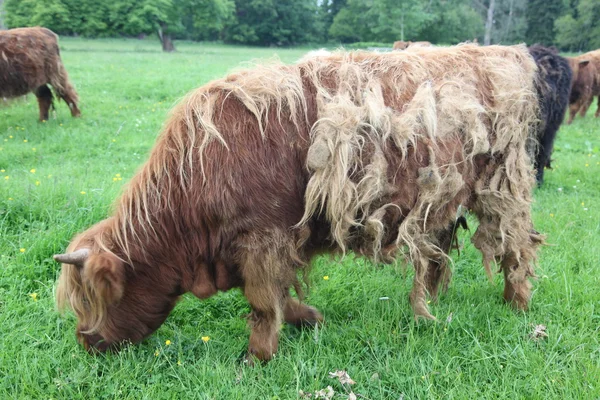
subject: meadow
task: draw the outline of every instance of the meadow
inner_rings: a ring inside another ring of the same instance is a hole
[[[380,266],[349,256],[344,259],[319,258],[313,266],[307,302],[323,311],[325,324],[301,331],[287,325],[282,328],[278,355],[268,364],[249,367],[240,362],[250,335],[245,318],[250,309],[238,289],[201,301],[186,294],[163,326],[145,341],[115,354],[91,356],[76,342],[74,315],[59,316],[54,306],[54,285],[60,268],[51,255],[62,252],[73,235],[107,216],[121,189],[146,158],[171,108],[185,93],[252,60],[276,57],[287,63],[297,60],[307,49],[254,48],[178,42],[178,53],[164,54],[155,41],[61,39],[62,58],[81,98],[82,118],[72,119],[66,105],[59,101],[49,121],[38,123],[37,103],[33,94],[0,106],[0,398],[31,399],[176,399],[290,399],[331,386],[337,399],[348,398],[350,390],[362,399],[491,398],[561,399],[572,398],[600,399],[600,119],[594,119],[595,104],[588,116],[560,129],[553,157],[553,169],[547,171],[545,185],[535,191],[533,214],[536,229],[546,234],[548,245],[541,249],[530,312],[516,312],[502,302],[502,276],[488,282],[479,255],[469,240],[469,231],[459,234],[464,249],[453,257],[454,278],[447,293],[431,309],[440,322],[414,323],[408,299],[412,278],[410,266]],[[345,370],[356,383],[342,385],[328,374],[337,370]],[[545,324],[547,337],[532,338],[535,325]],[[469,218],[471,233],[476,229],[476,220]]]

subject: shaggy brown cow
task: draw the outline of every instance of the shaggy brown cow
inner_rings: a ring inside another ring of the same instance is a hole
[[[412,41],[395,41],[393,45],[393,50],[404,50],[409,47],[414,46],[427,47],[431,47],[432,45],[430,42],[426,41],[410,42]]]
[[[533,169],[526,145],[539,117],[534,84],[536,65],[524,46],[464,46],[436,49],[415,48],[386,54],[355,52],[309,57],[294,65],[270,65],[238,73],[195,90],[175,108],[146,164],[136,174],[117,203],[114,215],[76,237],[65,254],[55,256],[63,265],[57,289],[58,307],[71,306],[78,318],[77,335],[87,349],[107,350],[124,341],[138,342],[161,326],[182,293],[191,292],[200,298],[239,286],[252,306],[249,354],[266,361],[276,352],[281,320],[298,325],[322,320],[318,311],[291,298],[290,287],[301,293],[298,274],[317,253],[351,250],[379,261],[390,262],[405,248],[416,270],[410,299],[416,317],[434,318],[427,309],[426,292],[434,296],[439,285],[448,283],[447,253],[458,208],[462,206],[473,211],[481,220],[472,242],[481,250],[488,273],[494,260],[499,261],[505,276],[504,298],[520,310],[528,307],[533,258],[542,238],[533,229],[530,214],[531,191],[534,185]]]
[[[587,53],[586,54],[590,61],[593,65],[593,69],[595,70],[594,81],[592,88],[592,96],[597,98],[597,108],[595,113],[595,117],[600,117],[600,49]]]
[[[53,96],[48,84],[52,86],[57,95],[65,101],[70,109],[73,117],[81,115],[77,105],[78,96],[68,79],[68,75],[60,58],[57,35],[45,28],[36,27],[34,28],[21,28],[4,31],[0,31],[0,97],[12,98],[34,92],[38,100],[41,121],[48,119],[49,110],[53,102]]]
[[[572,78],[571,90],[569,102],[569,118],[566,124],[571,124],[574,118],[578,114],[584,118],[587,111],[593,101],[594,93],[598,91],[596,95],[600,95],[600,84],[595,84],[600,81],[599,71],[590,57],[590,53],[587,53],[573,58],[567,58],[573,73]]]
[[[393,44],[393,50],[404,50],[409,46],[411,42],[405,41],[395,41]]]

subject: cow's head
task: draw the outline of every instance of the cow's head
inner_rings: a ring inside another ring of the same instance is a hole
[[[590,61],[586,59],[587,60],[583,60],[575,58],[567,58],[569,63],[569,65],[572,71],[572,83],[574,83],[578,78],[580,70],[581,70],[587,67]]]
[[[69,306],[76,314],[78,321],[76,333],[79,340],[88,351],[105,351],[109,349],[115,350],[124,342],[139,342],[152,333],[163,323],[173,308],[180,293],[177,282],[158,268],[152,268],[144,263],[126,262],[109,249],[99,247],[88,239],[80,237],[71,245],[68,253],[55,255],[54,259],[62,263],[62,269],[56,292],[57,303],[59,310]]]

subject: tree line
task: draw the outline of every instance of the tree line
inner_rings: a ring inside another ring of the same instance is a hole
[[[537,43],[556,46],[563,50],[578,51],[600,48],[600,1],[596,0],[3,0],[4,23],[7,27],[32,26],[38,25],[47,27],[60,34],[96,37],[136,36],[154,34],[160,38],[165,51],[174,50],[172,39],[210,41],[267,46],[286,46],[306,44],[345,44],[358,42],[387,45],[397,40],[428,41],[438,44],[454,44],[475,39],[485,44]]]

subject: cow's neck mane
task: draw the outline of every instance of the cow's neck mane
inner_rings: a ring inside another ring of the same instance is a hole
[[[222,134],[232,128],[220,116],[225,102],[232,99],[237,100],[237,106],[244,108],[255,116],[262,136],[266,136],[263,124],[270,109],[275,108],[280,118],[290,118],[297,127],[299,120],[305,118],[307,108],[302,78],[298,69],[274,63],[254,70],[244,71],[231,75],[225,79],[216,81],[191,93],[174,109],[146,163],[131,180],[121,198],[117,201],[111,235],[113,242],[122,253],[121,258],[133,260],[164,260],[175,257],[187,262],[196,261],[206,244],[201,236],[206,227],[199,210],[207,185],[214,184],[205,170],[208,161],[204,159],[207,147],[212,144],[228,150],[228,145]]]

